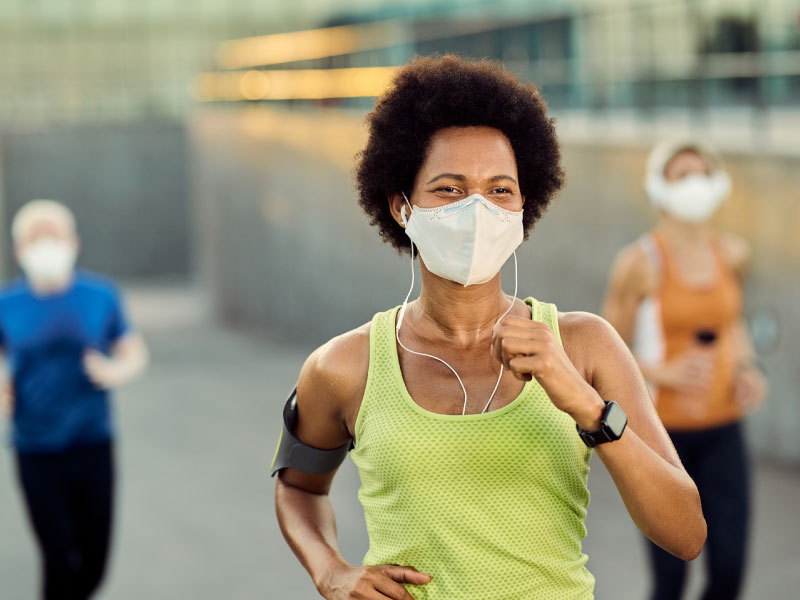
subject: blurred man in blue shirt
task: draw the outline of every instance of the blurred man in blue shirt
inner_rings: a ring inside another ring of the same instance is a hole
[[[114,474],[113,455],[114,424],[109,399],[109,390],[138,377],[146,367],[147,352],[143,339],[129,328],[117,288],[108,279],[74,268],[79,246],[74,217],[64,205],[50,200],[35,200],[22,207],[14,217],[12,228],[15,256],[25,276],[0,289],[0,346],[7,359],[9,378],[3,397],[3,406],[11,418],[11,442],[17,457],[17,471],[29,518],[42,557],[42,598],[83,600],[91,597],[103,579],[109,547],[113,507]]]

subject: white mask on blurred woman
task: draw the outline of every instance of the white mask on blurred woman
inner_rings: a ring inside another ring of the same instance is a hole
[[[652,150],[647,162],[645,188],[653,206],[664,211],[675,218],[686,222],[700,223],[709,219],[719,207],[729,193],[731,185],[730,178],[724,170],[720,155],[711,145],[700,140],[688,138],[677,138],[663,141]],[[710,173],[690,173],[677,180],[667,181],[665,171],[670,161],[683,152],[687,151],[699,155],[706,164]]]
[[[718,171],[712,175],[696,174],[690,174],[677,181],[669,182],[657,177],[648,182],[647,190],[653,204],[662,209],[673,217],[687,222],[698,223],[708,220],[723,202],[730,189],[730,181],[728,175],[723,171]]]
[[[43,237],[30,243],[20,250],[19,257],[20,265],[25,274],[34,284],[44,287],[59,285],[67,281],[73,273],[77,256],[77,247],[67,241],[55,238]]]

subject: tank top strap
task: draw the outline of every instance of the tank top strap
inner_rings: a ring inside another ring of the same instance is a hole
[[[395,352],[396,344],[395,332],[397,315],[400,307],[398,306],[388,310],[377,313],[372,320],[370,331],[370,370],[374,366],[379,366],[390,360]]]
[[[724,244],[720,234],[714,231],[709,238],[709,242],[720,274],[731,280],[738,282],[738,277],[733,266],[727,256],[725,251]]]
[[[560,345],[563,345],[561,340],[558,319],[558,311],[555,304],[546,302],[539,301],[532,297],[528,297],[524,301],[531,309],[532,319],[536,321],[542,322],[549,326],[554,333]]]
[[[392,391],[403,390],[405,385],[399,372],[399,365],[395,369],[396,343],[395,334],[396,316],[400,306],[378,313],[373,316],[370,327],[370,351],[367,381],[355,425],[356,443],[360,437],[365,421],[373,403],[379,401],[391,402],[393,397]]]
[[[664,258],[663,256],[664,252],[653,232],[646,232],[640,236],[638,241],[645,252],[653,268],[656,282],[656,288],[660,287],[660,283],[662,276]]]
[[[653,268],[653,273],[655,277],[655,284],[654,293],[657,293],[665,287],[672,276],[674,267],[666,245],[659,235],[654,231],[649,231],[639,236],[639,242],[642,246],[649,261]]]

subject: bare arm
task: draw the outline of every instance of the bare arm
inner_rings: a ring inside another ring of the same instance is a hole
[[[596,451],[611,475],[630,515],[642,533],[662,548],[685,560],[691,560],[699,554],[706,537],[706,527],[696,486],[684,469],[670,440],[654,409],[642,376],[633,357],[623,341],[610,325],[594,315],[577,313],[564,319],[575,322],[575,327],[565,326],[564,344],[568,347],[594,340],[594,344],[587,362],[588,380],[601,399],[617,401],[629,417],[628,428],[620,440],[597,446]]]
[[[337,547],[335,518],[328,495],[335,471],[322,475],[307,474],[288,467],[279,472],[275,490],[275,501],[277,516],[283,535],[297,557],[312,577],[319,590],[332,571],[347,564]],[[314,352],[303,365],[298,382],[298,418],[295,436],[303,442],[320,449],[338,448],[351,437],[343,421],[347,390],[336,384],[337,373],[331,369],[338,344],[334,341]]]
[[[612,268],[604,300],[602,313],[605,318],[616,330],[629,347],[633,342],[636,314],[639,306],[655,285],[655,275],[646,254],[640,246],[636,244],[623,249],[617,257]]]
[[[5,353],[0,348],[0,360],[3,364],[3,368],[0,371],[0,413],[9,419],[13,415],[14,405],[14,398],[13,385],[5,361]]]
[[[627,345],[632,348],[637,310],[655,284],[655,275],[648,257],[638,243],[624,248],[617,257],[612,268],[604,300],[602,313],[604,317],[616,330]],[[637,360],[640,370],[648,381],[658,384],[660,379],[658,366],[645,363]]]
[[[410,567],[387,565],[368,567],[352,567],[342,556],[338,547],[335,517],[328,495],[335,472],[314,476],[288,467],[279,473],[275,491],[276,512],[281,530],[290,547],[311,577],[320,594],[330,600],[340,600],[360,598],[372,600],[412,600],[411,596],[400,583],[425,584],[431,578]],[[317,448],[328,449],[339,447],[353,437],[348,425],[353,421],[365,389],[369,357],[369,329],[364,327],[333,340],[313,353],[303,366],[298,383],[298,423],[294,434],[303,442]]]
[[[556,407],[570,415],[583,430],[598,430],[604,401],[616,401],[628,415],[629,426],[620,440],[598,446],[597,451],[611,475],[632,518],[642,532],[655,543],[680,558],[690,560],[698,555],[705,540],[706,528],[696,487],[684,470],[673,447],[654,410],[642,376],[625,343],[609,324],[599,317],[586,313],[568,313],[559,320],[564,348],[559,345],[553,333],[545,324],[516,317],[507,317],[495,332],[494,355],[520,379],[536,378]]]
[[[766,399],[769,387],[767,379],[758,361],[745,321],[741,318],[734,327],[733,333],[736,368],[734,375],[735,392],[737,400],[748,413],[760,407]],[[741,237],[733,234],[723,234],[721,237],[726,257],[742,284],[745,280],[749,272],[752,259],[752,250],[748,241]]]

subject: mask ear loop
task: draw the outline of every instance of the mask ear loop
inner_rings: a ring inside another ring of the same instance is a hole
[[[407,306],[408,300],[413,290],[415,283],[414,254],[414,245],[413,241],[410,241],[411,253],[411,284],[408,292],[403,302],[400,310],[398,316],[396,328],[396,331],[399,331]],[[407,226],[408,221],[405,215],[405,206],[403,206],[401,210],[401,217],[405,226]],[[411,213],[412,208],[404,192],[400,192],[409,208],[409,213]],[[399,337],[397,341],[399,342]]]
[[[431,358],[438,361],[450,369],[457,379],[461,387],[464,394],[464,402],[462,412],[462,416],[466,414],[467,398],[467,394],[466,389],[460,377],[453,367],[442,359],[433,355],[412,350],[403,344],[399,337],[399,332],[407,306],[408,300],[413,290],[415,282],[414,255],[414,244],[411,240],[411,285],[398,314],[397,322],[395,332],[396,341],[402,348],[408,352],[419,356]],[[406,223],[405,212],[405,206],[403,206],[402,215],[404,223]],[[406,202],[410,209],[410,204],[405,194],[401,192]]]
[[[513,296],[509,306],[499,319],[497,321],[497,325],[506,317],[515,303],[518,291],[518,268],[516,252],[515,249],[513,253],[514,261],[515,284]],[[480,414],[484,414],[487,410],[496,393],[503,375],[504,366],[501,362],[501,367],[497,382],[486,404]]]
[[[406,351],[412,354],[433,359],[443,364],[455,375],[464,394],[464,401],[462,409],[462,416],[466,415],[466,410],[468,398],[467,392],[462,380],[454,368],[442,359],[433,355],[412,350],[403,344],[399,337],[399,332],[407,306],[409,298],[413,290],[415,282],[414,255],[414,244],[411,240],[411,284],[408,292],[399,311],[395,331],[396,342]],[[497,321],[497,323],[501,322],[514,306],[518,290],[518,267],[516,251],[513,252],[514,262],[515,283],[513,296],[509,306]],[[481,413],[482,414],[486,412],[498,389],[505,367],[501,364],[500,372],[492,393],[489,398]],[[408,223],[405,214],[405,206],[403,206],[401,213],[404,223]],[[401,192],[406,203],[411,211],[411,206],[405,193]]]

